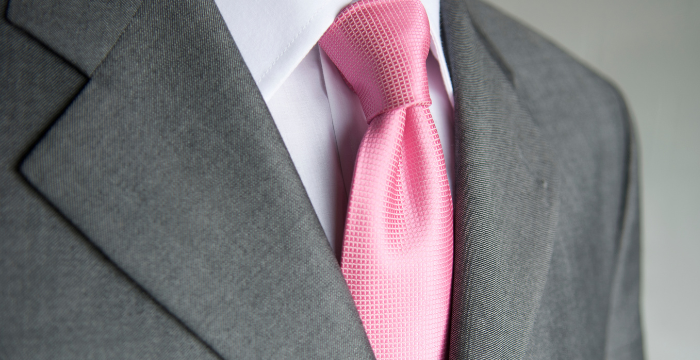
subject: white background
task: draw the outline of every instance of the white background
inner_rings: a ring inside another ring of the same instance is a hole
[[[642,269],[643,273],[642,290],[643,321],[648,359],[700,359],[700,66],[700,0],[487,0],[492,4],[535,29],[617,84],[625,96],[636,122],[641,144],[642,206]]]

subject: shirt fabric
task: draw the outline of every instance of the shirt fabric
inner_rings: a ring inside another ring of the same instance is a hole
[[[352,2],[347,0],[312,1],[296,0],[279,1],[275,0],[244,1],[240,0],[215,0],[225,22],[269,109],[330,244],[339,259],[342,242],[348,197],[350,190],[357,151],[367,126],[367,122],[358,98],[346,85],[336,67],[316,44],[342,9]],[[453,104],[452,87],[440,39],[439,0],[422,0],[430,23],[431,54],[426,61],[431,102],[430,110],[439,135],[445,158],[448,179],[453,193],[454,156],[453,145]]]

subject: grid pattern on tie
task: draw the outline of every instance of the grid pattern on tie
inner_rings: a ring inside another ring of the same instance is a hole
[[[339,69],[346,81],[359,96],[370,124],[359,148],[349,201],[341,262],[341,268],[359,312],[377,359],[441,359],[445,356],[449,308],[452,266],[453,236],[452,203],[440,140],[428,108],[430,104],[425,66],[430,44],[427,17],[419,0],[364,0],[351,5],[342,12],[320,41],[320,45]]]
[[[387,1],[383,0],[376,1],[364,0],[350,6],[340,14],[320,41],[321,46],[340,70],[346,81],[360,99],[367,119],[372,119],[382,112],[391,109],[418,103],[430,105],[430,101],[425,60],[428,55],[430,42],[429,27],[423,26],[427,21],[427,16],[418,0]],[[420,6],[420,11],[406,10]]]

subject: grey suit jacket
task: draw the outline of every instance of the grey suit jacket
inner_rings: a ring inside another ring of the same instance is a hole
[[[354,305],[315,213],[267,108],[212,0],[120,0],[11,0],[0,26],[0,359],[369,359],[374,358]],[[455,251],[449,355],[453,359],[642,359],[639,311],[639,209],[635,138],[624,102],[613,86],[535,33],[479,1],[451,0],[442,2],[443,37],[455,91]]]

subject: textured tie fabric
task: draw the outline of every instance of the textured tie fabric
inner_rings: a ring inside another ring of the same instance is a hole
[[[364,0],[352,4],[341,12],[319,43],[361,101],[369,125],[359,148],[348,206],[341,260],[341,267],[377,359],[442,359],[446,352],[453,252],[453,220],[452,203],[440,140],[429,110],[430,103],[426,66],[430,43],[428,19],[420,0]]]

